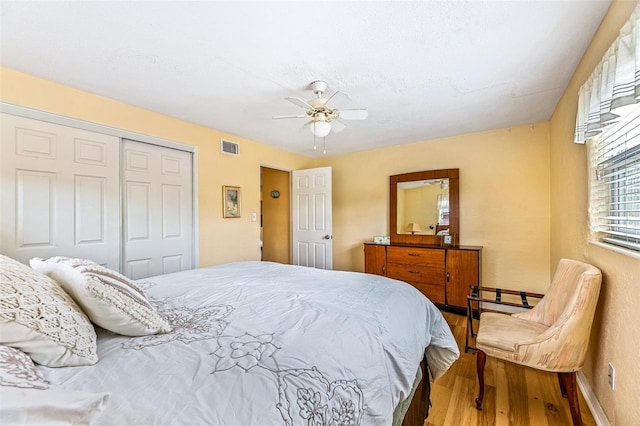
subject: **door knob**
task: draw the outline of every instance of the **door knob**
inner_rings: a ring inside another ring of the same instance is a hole
[[[330,235],[326,235],[321,238],[328,240],[332,238]]]

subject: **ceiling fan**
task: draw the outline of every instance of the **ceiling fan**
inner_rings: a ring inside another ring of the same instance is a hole
[[[282,116],[276,116],[272,119],[299,118],[310,118],[309,124],[311,132],[317,137],[324,137],[328,135],[330,131],[339,132],[343,130],[346,126],[342,120],[363,120],[367,118],[369,112],[365,109],[341,109],[329,106],[330,100],[335,104],[341,104],[351,100],[347,94],[337,91],[328,98],[324,98],[324,94],[329,85],[324,81],[318,80],[310,84],[311,89],[316,96],[316,98],[306,101],[297,97],[286,97],[285,99],[305,110],[305,114]]]

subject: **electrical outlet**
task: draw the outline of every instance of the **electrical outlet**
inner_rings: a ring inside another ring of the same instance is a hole
[[[609,363],[608,366],[608,383],[611,389],[614,390],[615,388],[615,369],[611,363]]]

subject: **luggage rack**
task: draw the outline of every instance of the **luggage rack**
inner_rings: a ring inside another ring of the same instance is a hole
[[[545,295],[538,293],[528,292],[497,288],[477,286],[470,286],[470,293],[467,297],[467,320],[468,324],[465,342],[465,354],[469,349],[476,350],[476,348],[469,345],[470,337],[476,337],[473,323],[474,317],[479,319],[481,311],[489,311],[505,313],[515,313],[524,311],[533,308],[535,304],[531,305],[528,298],[540,299]],[[520,296],[520,301],[518,302],[503,300],[502,295]],[[489,293],[493,293],[493,298],[484,297],[484,292]]]

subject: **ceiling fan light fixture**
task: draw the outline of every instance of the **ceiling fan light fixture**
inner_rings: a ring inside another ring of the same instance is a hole
[[[302,99],[297,97],[285,97],[285,99],[299,107],[303,108],[304,114],[284,116],[275,116],[274,119],[289,118],[307,118],[311,120],[307,124],[313,136],[314,150],[317,150],[316,139],[322,137],[324,143],[325,137],[331,132],[337,133],[345,129],[345,125],[342,120],[363,120],[367,118],[368,114],[367,109],[340,109],[327,105],[332,99],[336,102],[343,102],[350,101],[349,96],[342,92],[337,91],[327,98],[323,97],[329,85],[325,81],[319,80],[311,82],[310,87],[316,97],[308,101]]]
[[[328,135],[331,130],[331,125],[329,122],[323,121],[313,121],[310,126],[310,129],[312,133],[313,134],[317,137],[324,137]]]

